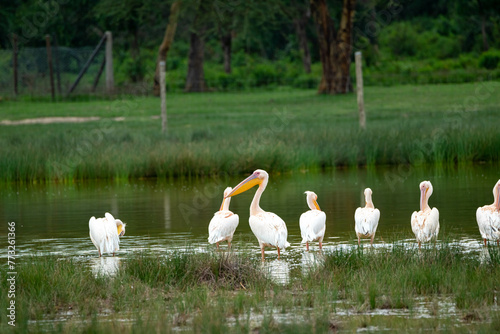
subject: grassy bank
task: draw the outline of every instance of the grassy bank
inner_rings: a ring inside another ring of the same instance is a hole
[[[500,272],[498,250],[494,247],[481,256],[464,253],[462,249],[445,244],[438,248],[431,247],[420,251],[395,244],[392,249],[372,250],[340,250],[324,254],[322,263],[309,271],[293,270],[289,284],[279,285],[264,276],[259,260],[233,254],[177,254],[167,258],[151,254],[134,254],[122,259],[119,269],[113,277],[92,273],[86,260],[49,257],[24,258],[18,265],[18,277],[16,282],[17,332],[34,332],[45,330],[64,333],[113,331],[132,332],[154,331],[167,333],[180,330],[188,332],[244,332],[319,333],[338,329],[348,331],[364,328],[390,329],[394,331],[449,330],[460,332],[499,329],[500,317],[497,303]],[[6,307],[7,295],[1,297],[1,308]],[[2,291],[7,291],[7,283],[2,280]],[[7,271],[3,267],[0,272],[4,278]],[[426,312],[431,314],[430,318],[421,317]],[[6,328],[5,318],[0,326]]]
[[[59,179],[126,178],[192,176],[222,173],[244,173],[259,168],[274,172],[344,166],[415,164],[464,164],[482,162],[498,162],[500,158],[500,132],[497,125],[500,83],[493,81],[476,84],[384,87],[367,87],[365,93],[365,104],[368,116],[368,126],[366,131],[359,130],[355,95],[335,96],[319,96],[312,90],[284,90],[241,93],[169,94],[168,99],[168,134],[161,135],[159,115],[159,100],[155,98],[122,98],[112,101],[49,102],[9,101],[0,103],[0,119],[17,120],[38,117],[58,116],[101,117],[98,121],[82,123],[11,125],[0,125],[0,181],[37,181]]]

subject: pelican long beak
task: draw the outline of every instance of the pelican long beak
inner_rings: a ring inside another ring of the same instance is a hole
[[[225,198],[234,196],[239,194],[248,190],[256,185],[260,184],[262,182],[254,173],[247,178],[238,184]]]
[[[422,212],[424,209],[424,205],[427,192],[429,188],[424,188],[426,189],[422,189],[421,192],[420,209]]]
[[[118,234],[120,237],[124,235],[125,231],[123,229],[123,225],[119,225],[118,224],[117,229]]]
[[[223,209],[226,198],[225,196],[223,200],[219,211],[223,211]]]
[[[313,203],[317,210],[321,211],[319,206],[316,200],[313,199]]]
[[[496,210],[499,211],[500,211],[500,186],[497,186],[497,193]]]

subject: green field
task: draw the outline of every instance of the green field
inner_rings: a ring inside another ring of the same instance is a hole
[[[260,91],[241,93],[168,94],[168,135],[161,135],[160,100],[153,97],[121,97],[114,100],[83,100],[53,103],[45,101],[0,101],[0,119],[14,121],[28,118],[64,116],[100,117],[99,121],[83,123],[13,125],[0,125],[0,181],[39,181],[57,179],[136,178],[211,175],[221,173],[246,173],[260,167],[270,172],[281,172],[306,169],[313,170],[337,166],[363,166],[405,164],[465,164],[481,162],[498,162],[500,158],[500,131],[497,124],[500,101],[500,82],[493,81],[469,84],[385,87],[367,87],[365,93],[368,126],[365,132],[359,129],[355,94],[323,97],[312,90],[279,89],[274,91]]]
[[[124,333],[174,332],[202,333],[206,332],[321,333],[336,330],[351,332],[363,328],[371,332],[383,331],[402,332],[440,331],[457,333],[498,331],[500,327],[500,314],[497,307],[498,289],[500,282],[500,255],[496,247],[485,249],[482,256],[466,254],[462,248],[445,242],[436,247],[431,245],[420,250],[395,243],[390,248],[373,250],[356,248],[326,252],[319,263],[308,271],[299,268],[291,270],[289,283],[278,284],[265,275],[257,258],[223,252],[194,253],[190,251],[162,256],[147,253],[124,256],[114,277],[92,273],[86,260],[46,256],[26,258],[18,266],[16,320],[18,332],[34,332],[47,331],[65,333],[83,332],[88,333],[119,330]],[[8,289],[6,280],[2,280],[2,292]],[[5,298],[1,298],[1,308],[7,307]],[[7,270],[2,266],[1,273],[4,278]],[[6,328],[5,318],[0,326]]]

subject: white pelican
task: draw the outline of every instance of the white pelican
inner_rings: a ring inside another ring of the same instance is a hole
[[[219,211],[216,212],[211,220],[208,228],[209,232],[208,242],[211,244],[216,243],[218,250],[219,248],[219,242],[228,240],[228,248],[231,248],[231,243],[235,230],[239,223],[239,216],[230,211],[229,210],[230,198],[225,198],[232,191],[232,187],[227,187],[224,192],[224,197]]]
[[[90,237],[93,243],[97,249],[100,257],[105,253],[112,253],[114,257],[115,252],[119,250],[119,237],[125,235],[125,224],[120,220],[115,218],[109,213],[105,213],[105,218],[99,218],[91,217],[89,221]]]
[[[477,209],[476,213],[476,217],[480,232],[482,237],[484,241],[485,247],[487,244],[487,240],[496,240],[498,246],[500,239],[500,181],[499,179],[493,188],[494,203],[490,205],[486,205]]]
[[[427,201],[433,192],[432,184],[428,181],[422,181],[420,184],[421,197],[420,202],[420,211],[414,212],[411,217],[411,225],[420,249],[422,242],[427,242],[432,239],[436,240],[439,232],[439,212],[437,208],[430,208]]]
[[[227,197],[235,196],[259,184],[259,186],[251,203],[250,210],[249,224],[253,233],[257,237],[261,251],[263,261],[264,259],[264,246],[276,247],[278,252],[278,260],[280,257],[280,250],[283,249],[291,245],[287,241],[287,228],[285,223],[280,217],[273,213],[262,210],[259,205],[261,196],[267,186],[269,175],[265,170],[256,169],[253,174],[237,185]]]
[[[372,191],[369,187],[364,190],[365,200],[365,207],[359,207],[356,209],[354,217],[355,221],[355,231],[358,238],[358,247],[360,244],[360,238],[371,238],[370,244],[372,245],[373,243],[376,231],[380,217],[380,211],[374,207],[372,200]]]
[[[309,250],[309,242],[319,241],[319,245],[320,251],[322,248],[322,242],[324,237],[326,226],[326,216],[325,212],[321,211],[319,206],[317,202],[317,196],[314,192],[310,191],[306,191],[306,200],[308,205],[311,210],[304,213],[300,216],[299,222],[301,233],[302,239],[303,239],[301,243],[306,243],[306,249]]]

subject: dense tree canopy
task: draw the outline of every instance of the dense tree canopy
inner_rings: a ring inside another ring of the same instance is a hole
[[[226,75],[232,75],[235,67],[256,62],[269,62],[285,59],[302,67],[297,75],[306,74],[311,71],[311,63],[318,63],[320,56],[318,32],[308,0],[184,0],[181,7],[175,40],[170,49],[167,64],[169,69],[185,67],[188,74],[188,56],[193,46],[193,37],[200,37],[203,60],[214,64],[220,64]],[[442,0],[357,0],[355,8],[351,51],[362,50],[367,64],[376,66],[383,59],[442,59],[455,58],[464,53],[480,53],[487,50],[500,48],[500,2],[493,0],[461,0],[453,2]],[[118,2],[110,0],[61,0],[39,1],[2,0],[0,7],[0,48],[9,49],[13,32],[19,36],[20,46],[43,46],[45,33],[55,36],[59,44],[74,47],[96,45],[105,30],[113,31],[117,60],[132,81],[144,80],[149,72],[154,71],[158,48],[163,39],[173,1],[143,0],[127,0]],[[344,0],[327,0],[327,6],[331,17],[340,20]]]

